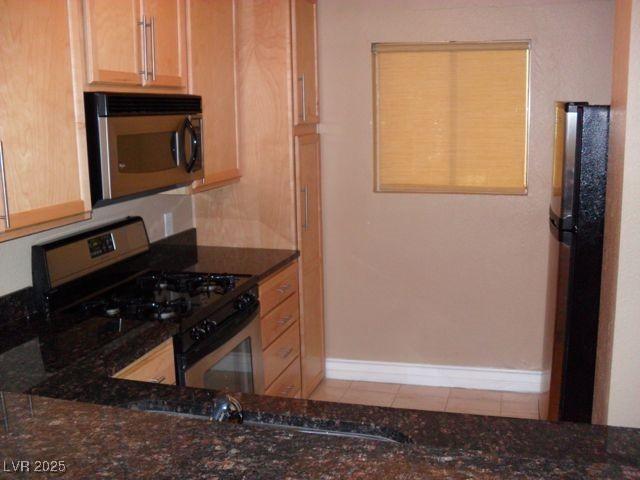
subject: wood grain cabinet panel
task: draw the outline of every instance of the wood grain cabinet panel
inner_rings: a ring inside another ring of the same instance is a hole
[[[2,1],[0,19],[0,139],[2,150],[0,193],[0,233],[0,241],[21,236],[20,229],[29,228],[28,233],[48,228],[47,222],[71,221],[73,217],[84,218],[84,212],[90,210],[86,154],[83,112],[79,101],[83,91],[74,83],[70,46],[71,36],[68,18],[67,2],[56,0],[29,1],[9,0]]]
[[[279,375],[299,356],[300,350],[300,346],[299,327],[297,321],[268,347],[264,350],[263,355],[264,375],[265,385],[270,386]]]
[[[143,9],[142,13],[150,24],[146,32],[147,38],[147,53],[151,74],[144,82],[144,85],[160,87],[182,87],[187,86],[186,0],[142,0]]]
[[[261,306],[261,315],[265,315],[282,302],[284,299],[298,291],[298,263],[294,262],[280,272],[270,277],[263,283],[259,284],[259,295]]]
[[[88,85],[117,85],[182,88],[187,86],[186,4],[186,0],[84,0],[83,5],[85,59]]]
[[[140,0],[84,0],[83,4],[87,76],[87,82],[92,83],[108,83],[130,85],[142,85],[140,48],[142,32],[140,8]]]
[[[261,328],[262,344],[263,348],[268,346],[293,323],[299,320],[299,297],[297,293],[289,297],[267,314],[261,318]]]
[[[300,397],[301,385],[300,362],[296,358],[272,384],[265,392],[266,395],[278,396],[292,398]]]
[[[319,122],[317,60],[317,29],[316,24],[317,0],[291,0],[292,21],[293,77],[295,82],[294,93],[294,125],[315,124]]]
[[[295,137],[298,193],[299,234],[301,283],[301,313],[300,328],[301,332],[302,394],[305,398],[309,396],[324,376],[325,365],[324,340],[323,291],[322,248],[322,216],[320,182],[320,137],[316,134]]]
[[[188,6],[189,92],[203,97],[204,179],[193,184],[192,191],[199,192],[226,185],[240,179],[237,127],[236,54],[236,5],[234,0],[190,0]]]
[[[126,367],[115,374],[114,378],[133,380],[154,383],[158,383],[176,385],[173,339],[171,338],[138,359]]]

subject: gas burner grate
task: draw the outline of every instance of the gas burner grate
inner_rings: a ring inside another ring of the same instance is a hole
[[[138,286],[144,290],[170,291],[195,295],[206,293],[224,294],[234,289],[237,282],[236,276],[225,274],[205,274],[190,272],[167,273],[162,272],[148,274],[138,278]]]

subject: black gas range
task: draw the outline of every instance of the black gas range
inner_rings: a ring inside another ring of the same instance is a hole
[[[190,368],[217,350],[256,319],[259,306],[257,286],[250,275],[235,274],[226,272],[194,272],[187,269],[179,271],[151,268],[145,260],[150,248],[145,226],[141,218],[132,217],[121,221],[33,247],[32,260],[34,286],[38,303],[59,340],[54,343],[58,347],[48,356],[60,358],[58,363],[64,363],[65,351],[86,354],[149,322],[170,322],[176,326],[177,332],[173,339],[178,383],[187,385]],[[84,345],[74,345],[79,337]],[[56,358],[51,358],[50,363],[56,364]],[[67,338],[70,346],[64,350]]]

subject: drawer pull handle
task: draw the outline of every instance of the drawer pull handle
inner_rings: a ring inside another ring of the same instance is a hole
[[[151,383],[161,383],[166,380],[166,378],[165,376],[161,376],[159,377],[153,378],[148,381]]]
[[[282,326],[286,324],[292,320],[293,316],[291,315],[287,315],[282,317],[276,321],[277,325]]]
[[[291,385],[286,387],[281,391],[281,395],[285,396],[292,392],[295,388],[295,386],[293,385]]]
[[[291,284],[288,282],[286,282],[280,286],[277,290],[278,293],[283,294],[287,292],[291,287]]]
[[[281,358],[286,359],[294,350],[293,346],[288,348],[284,348],[280,350],[280,354]]]

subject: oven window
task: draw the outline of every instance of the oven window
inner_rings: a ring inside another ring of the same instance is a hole
[[[175,130],[167,132],[159,132],[139,134],[121,135],[117,136],[118,166],[118,170],[122,173],[146,173],[172,169],[177,166],[175,157],[171,147],[176,134]]]
[[[203,377],[204,388],[219,390],[224,389],[236,392],[250,393],[254,393],[251,347],[251,338],[249,337],[242,342],[218,362],[204,372]]]

